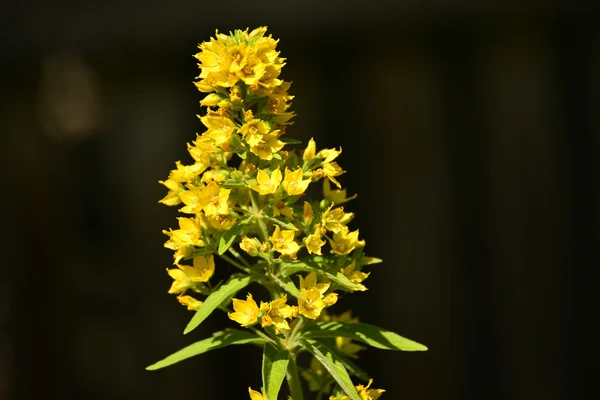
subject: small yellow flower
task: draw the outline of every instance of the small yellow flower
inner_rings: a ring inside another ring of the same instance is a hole
[[[275,325],[275,333],[277,334],[284,330],[289,330],[290,328],[286,319],[290,319],[297,315],[298,311],[297,307],[288,305],[286,304],[287,298],[285,294],[284,296],[269,303],[261,303],[260,309],[263,313],[261,320],[261,326],[266,327],[271,325]]]
[[[321,222],[324,228],[334,233],[340,233],[347,224],[353,219],[354,215],[353,213],[345,213],[342,207],[338,207],[332,210],[333,204],[322,214]]]
[[[258,146],[263,138],[263,135],[269,133],[271,129],[268,124],[264,121],[258,119],[254,119],[244,124],[240,129],[240,132],[246,141],[250,146]]]
[[[230,217],[229,215],[217,215],[213,216],[207,216],[205,219],[208,224],[210,228],[218,231],[222,231],[227,230],[233,227],[238,220]]]
[[[332,292],[323,297],[323,302],[328,306],[332,305],[336,303],[338,299],[338,294],[333,292]]]
[[[242,326],[246,326],[251,325],[257,322],[258,316],[258,307],[256,303],[253,299],[251,294],[248,294],[246,300],[233,299],[233,308],[235,312],[228,313],[229,318],[237,322]]]
[[[270,238],[270,241],[273,245],[274,250],[286,256],[293,258],[295,258],[298,251],[300,247],[294,240],[295,234],[293,230],[280,230],[279,225],[276,225],[273,234]]]
[[[197,256],[193,258],[193,266],[179,265],[179,268],[189,277],[192,282],[207,282],[211,278],[214,273],[215,268],[214,257],[212,254],[208,259],[202,256]]]
[[[365,240],[358,240],[359,231],[357,230],[350,233],[348,228],[344,227],[340,233],[334,233],[333,240],[329,238],[329,242],[331,246],[331,253],[335,254],[344,255],[348,254],[353,251],[357,247],[361,247],[365,245]]]
[[[159,183],[167,187],[169,191],[165,197],[159,201],[159,202],[164,204],[168,206],[173,206],[177,205],[181,203],[181,201],[179,197],[179,193],[183,192],[185,189],[181,183],[168,179],[165,181],[159,181]]]
[[[326,303],[323,301],[322,296],[320,292],[317,288],[312,288],[310,289],[301,289],[301,293],[302,297],[298,299],[298,303],[299,313],[310,319],[317,319],[321,313],[322,310],[326,307]]]
[[[260,142],[255,146],[251,146],[251,152],[258,156],[264,160],[271,160],[273,157],[273,153],[274,153],[282,149],[285,144],[278,139],[279,130],[275,130],[269,134],[265,134]]]
[[[322,235],[326,232],[321,227],[319,223],[315,227],[315,232],[307,236],[305,241],[305,245],[309,253],[312,254],[322,255],[321,250],[322,246],[326,243],[322,238]]]
[[[257,177],[256,178],[257,184],[248,184],[247,186],[256,191],[260,194],[263,195],[271,194],[275,193],[281,181],[282,177],[281,170],[277,169],[272,172],[270,177],[264,170],[258,169]]]
[[[369,275],[369,273],[365,273],[360,271],[355,271],[354,269],[356,265],[356,261],[354,259],[351,264],[345,267],[342,267],[341,270],[342,274],[348,278],[349,280],[357,285],[357,288],[354,290],[362,291],[366,291],[367,289],[361,282],[366,279]]]
[[[323,187],[324,197],[332,201],[336,205],[342,204],[353,199],[357,197],[357,193],[350,197],[346,197],[347,195],[347,189],[337,190],[331,190],[330,184],[330,180],[324,180]]]
[[[335,149],[324,149],[318,152],[317,157],[322,158],[324,159],[323,164],[331,163],[334,160],[342,153],[341,147],[339,151]]]
[[[190,279],[184,272],[179,269],[167,269],[168,273],[174,280],[168,292],[170,294],[177,294],[184,293],[188,289],[189,289],[192,284]]]
[[[333,162],[329,163],[323,164],[323,170],[326,177],[332,182],[340,189],[341,189],[341,184],[334,178],[341,175],[345,172],[336,162]]]
[[[240,248],[250,255],[254,257],[257,256],[260,250],[261,246],[261,242],[256,238],[250,238],[246,236],[241,240],[240,244]]]
[[[361,399],[362,400],[377,400],[385,390],[383,389],[369,389],[374,379],[370,379],[366,387],[361,384],[355,387]]]
[[[313,211],[311,204],[309,202],[305,201],[303,207],[303,220],[306,225],[310,224],[312,222],[314,214]]]
[[[261,393],[251,389],[251,387],[248,388],[248,389],[251,400],[267,400],[265,396]]]
[[[171,171],[168,179],[175,182],[183,183],[190,182],[205,170],[209,166],[203,164],[197,163],[187,166],[180,163],[182,162],[177,161],[176,164],[177,169]]]
[[[201,190],[197,195],[198,199],[198,204],[200,205],[207,216],[225,215],[229,213],[228,199],[231,190],[229,189],[220,188],[218,184],[214,182],[211,182],[203,188]]]
[[[300,288],[308,290],[311,289],[317,289],[321,295],[323,294],[329,289],[330,285],[329,283],[317,283],[317,272],[313,271],[304,278],[300,275],[299,275],[300,284]]]
[[[273,212],[274,216],[278,216],[283,215],[286,219],[291,220],[293,219],[293,214],[291,209],[282,201],[277,201],[274,207],[273,208]]]
[[[315,156],[316,148],[316,144],[313,138],[311,138],[306,148],[303,153],[303,160],[306,162],[311,161]]]
[[[188,295],[181,295],[177,297],[177,298],[180,303],[181,304],[187,307],[188,310],[192,311],[196,311],[200,308],[203,303],[203,302],[196,299]]]
[[[307,188],[311,181],[311,178],[304,180],[302,178],[303,173],[302,168],[299,168],[293,172],[289,171],[286,167],[285,176],[282,185],[286,191],[290,196],[301,195]]]

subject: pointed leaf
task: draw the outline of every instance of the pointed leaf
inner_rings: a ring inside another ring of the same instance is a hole
[[[272,343],[266,343],[264,347],[262,371],[263,385],[267,400],[277,400],[279,391],[286,375],[287,367],[289,360],[289,350],[283,350],[279,351]]]
[[[146,367],[147,370],[157,370],[176,363],[186,359],[206,352],[212,350],[232,345],[247,344],[263,344],[264,340],[255,334],[247,331],[229,329],[217,333],[212,337],[194,343],[182,349],[160,361]]]
[[[304,346],[325,368],[336,381],[348,396],[350,396],[351,400],[361,400],[343,364],[327,346],[322,343],[315,340],[307,339],[303,339],[302,342]]]
[[[369,374],[363,370],[352,360],[334,346],[333,345],[330,349],[338,358],[342,363],[350,375],[355,376],[361,380],[368,381],[370,378]]]
[[[362,323],[348,323],[335,321],[316,323],[305,330],[305,336],[312,338],[333,338],[341,336],[346,337],[363,342],[369,345],[380,349],[389,350],[416,351],[426,351],[427,347],[409,339],[403,337],[391,331],[371,325]]]
[[[249,284],[251,280],[250,276],[238,274],[234,274],[227,282],[222,285],[215,291],[209,295],[192,318],[185,329],[184,334],[191,332],[194,329],[202,322],[217,308],[228,298]]]
[[[297,288],[293,282],[289,277],[286,277],[281,279],[274,275],[272,277],[275,282],[288,293],[297,298],[303,298],[302,294],[301,293]]]
[[[233,243],[239,234],[242,230],[247,224],[250,220],[250,218],[247,218],[237,222],[233,227],[223,232],[220,236],[218,244],[218,254],[221,255],[225,253]]]

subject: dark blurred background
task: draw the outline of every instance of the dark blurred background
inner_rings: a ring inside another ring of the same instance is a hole
[[[32,0],[4,5],[0,18],[0,169],[2,222],[0,286],[0,399],[246,399],[248,386],[260,387],[260,349],[242,347],[219,350],[158,372],[146,372],[144,367],[215,330],[236,325],[218,313],[190,335],[181,334],[191,315],[167,291],[171,281],[165,270],[172,260],[161,230],[176,224],[177,210],[156,203],[166,192],[156,181],[166,178],[175,161],[191,162],[185,147],[203,127],[195,116],[202,95],[194,88],[196,45],[219,31],[267,25],[288,61],[282,76],[291,81],[297,119],[288,134],[305,141],[314,136],[319,147],[343,146],[340,164],[349,172],[340,179],[358,198],[349,205],[370,255],[385,259],[366,282],[370,290],[339,301],[338,312],[352,307],[363,321],[383,326],[430,346],[428,353],[397,353],[369,350],[359,361],[375,378],[375,387],[387,388],[386,399],[576,399],[580,379],[573,368],[582,345],[575,339],[583,324],[576,318],[592,289],[592,267],[599,263],[600,87],[600,19],[596,8],[581,2],[537,2],[526,7],[516,0],[493,6],[474,1],[315,1],[280,2],[166,1],[45,2]]]

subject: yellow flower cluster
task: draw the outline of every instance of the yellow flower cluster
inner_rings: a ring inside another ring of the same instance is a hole
[[[278,41],[266,35],[266,27],[250,31],[237,30],[228,35],[217,32],[215,38],[199,45],[200,51],[196,56],[201,71],[194,85],[207,96],[199,103],[207,110],[199,118],[205,129],[187,147],[193,163],[187,165],[178,161],[166,180],[159,182],[169,190],[160,203],[179,207],[178,229],[162,231],[169,237],[164,246],[174,251],[174,268],[166,270],[173,280],[168,292],[177,295],[178,301],[190,310],[200,310],[203,304],[199,296],[208,296],[214,291],[209,281],[215,272],[215,255],[246,273],[269,290],[272,299],[257,304],[250,292],[244,299],[233,298],[229,318],[245,328],[258,323],[268,334],[288,338],[297,325],[323,320],[326,308],[336,303],[340,292],[367,291],[363,282],[370,275],[361,269],[371,262],[362,254],[365,241],[359,239],[359,231],[348,227],[355,215],[346,211],[343,205],[357,196],[348,196],[338,179],[345,172],[337,162],[341,149],[318,149],[313,138],[302,151],[291,147],[299,142],[285,138],[285,132],[295,114],[288,110],[293,96],[287,94],[291,84],[279,78],[284,62],[276,48]],[[309,199],[306,193],[310,185],[322,181],[322,196],[321,200]],[[336,344],[341,351],[352,357],[362,348],[347,341]],[[359,389],[363,399],[380,397],[367,387]],[[249,389],[251,399],[263,399],[263,394]],[[288,295],[295,297],[297,305],[288,304]],[[300,271],[298,287],[292,277]]]

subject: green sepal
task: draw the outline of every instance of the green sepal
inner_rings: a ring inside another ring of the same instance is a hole
[[[250,344],[255,344],[259,345],[264,344],[264,340],[252,332],[232,329],[227,329],[216,333],[212,337],[198,341],[147,367],[146,370],[155,370],[163,368],[200,354],[213,350],[231,345]]]
[[[348,373],[340,359],[333,353],[329,347],[319,341],[308,339],[305,336],[301,341],[303,345],[325,368],[340,386],[344,391],[346,395],[350,396],[351,400],[361,400]]]
[[[262,371],[263,387],[267,400],[277,400],[279,391],[285,378],[289,359],[289,352],[287,349],[283,350],[279,350],[272,343],[265,343],[264,347],[263,358]]]
[[[426,351],[427,347],[414,341],[403,337],[393,332],[373,325],[361,323],[348,323],[336,321],[328,321],[315,324],[307,328],[303,333],[305,337],[314,338],[326,338],[345,337],[365,343],[373,347],[386,350],[417,351]]]
[[[227,282],[222,285],[208,296],[185,328],[184,335],[190,332],[194,329],[202,322],[217,308],[226,300],[251,282],[252,278],[249,275],[233,274]]]

